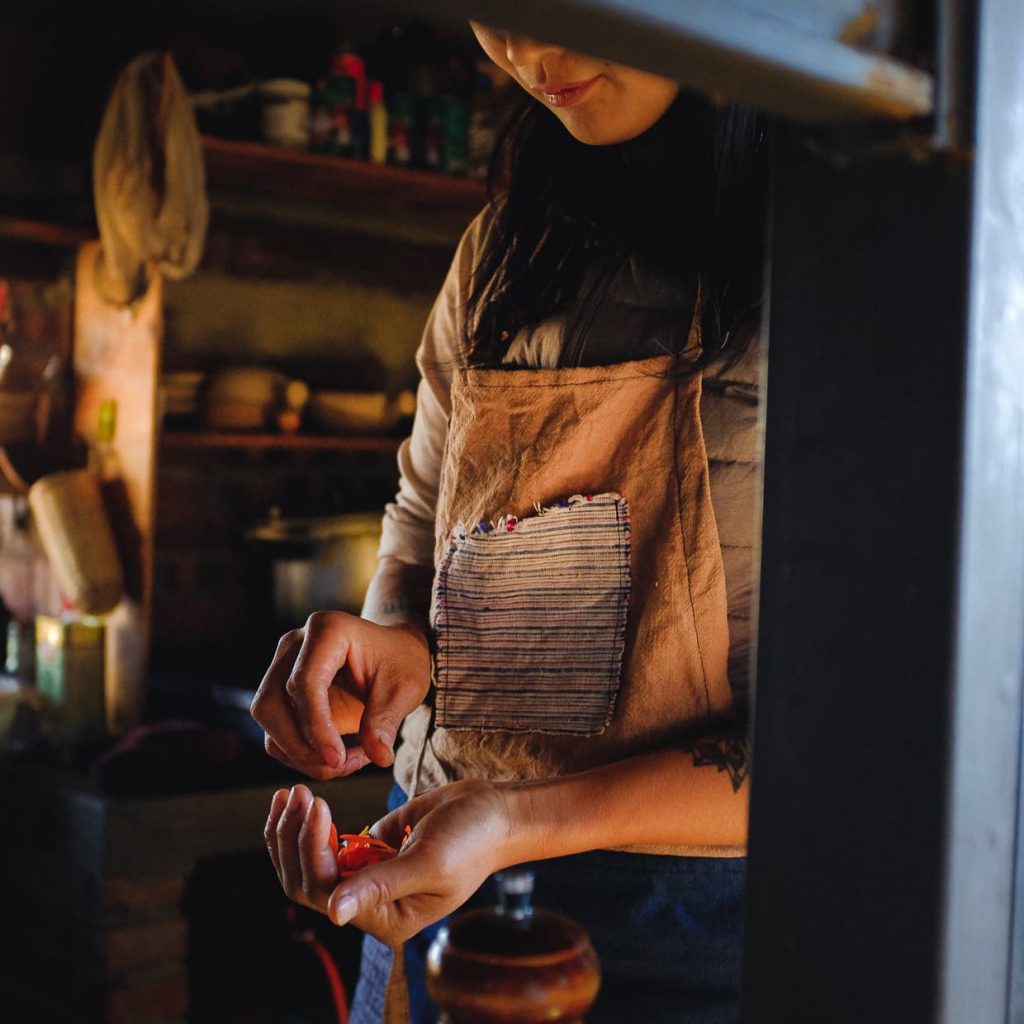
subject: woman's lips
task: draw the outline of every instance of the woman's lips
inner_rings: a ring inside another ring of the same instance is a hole
[[[588,80],[575,83],[548,83],[539,90],[551,105],[563,107],[579,103],[599,80],[602,76],[598,75]]]

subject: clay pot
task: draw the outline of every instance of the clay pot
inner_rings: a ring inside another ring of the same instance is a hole
[[[580,1023],[596,997],[600,981],[599,962],[585,931],[569,918],[531,906],[533,879],[529,872],[515,871],[498,876],[499,905],[492,909],[467,912],[454,918],[433,943],[427,956],[427,987],[440,1010],[442,1024],[531,1024],[543,1022]]]

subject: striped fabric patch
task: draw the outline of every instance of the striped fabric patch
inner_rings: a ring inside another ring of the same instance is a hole
[[[591,496],[577,495],[524,519],[509,517],[472,528],[456,527],[438,573],[435,597],[437,724],[447,728],[469,728],[488,731],[599,734],[610,722],[620,682],[630,584],[630,536],[628,503],[616,493]]]

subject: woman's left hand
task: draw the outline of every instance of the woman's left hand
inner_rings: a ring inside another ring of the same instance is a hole
[[[264,833],[268,849],[284,891],[293,900],[327,914],[337,925],[351,923],[389,945],[397,945],[461,906],[493,872],[516,862],[511,848],[514,832],[508,803],[501,788],[485,781],[466,781],[443,786],[413,800],[385,816],[370,830],[373,835],[402,850],[397,857],[362,869],[351,877],[341,881],[330,845],[331,818],[327,804],[302,785],[276,793]],[[409,840],[401,845],[407,824],[411,829]]]

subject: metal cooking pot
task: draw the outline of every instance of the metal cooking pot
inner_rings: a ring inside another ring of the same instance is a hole
[[[315,610],[342,610],[356,613],[360,611],[367,587],[376,569],[382,517],[380,513],[359,513],[333,517],[298,519],[272,518],[255,526],[245,534],[246,538],[269,547],[273,565],[275,615],[282,624],[298,627]]]

